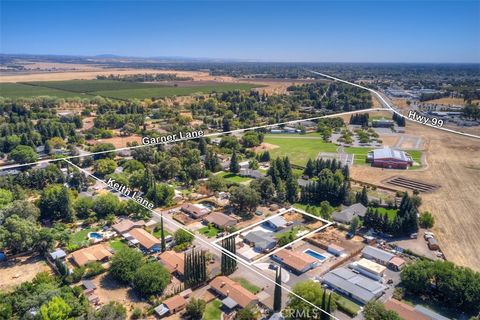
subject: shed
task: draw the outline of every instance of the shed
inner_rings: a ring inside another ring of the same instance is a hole
[[[342,255],[345,251],[345,249],[344,248],[339,246],[335,244],[331,244],[327,246],[327,251],[337,256],[338,256]]]
[[[406,263],[407,262],[403,259],[399,257],[396,256],[390,260],[388,266],[391,269],[396,271],[400,271],[404,266]]]
[[[60,260],[64,259],[67,255],[65,251],[59,248],[56,249],[56,250],[48,254],[52,260],[60,259]]]

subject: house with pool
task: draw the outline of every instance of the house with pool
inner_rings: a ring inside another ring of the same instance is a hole
[[[300,274],[308,271],[314,268],[319,264],[319,260],[303,252],[297,252],[287,249],[283,249],[273,254],[271,259],[281,264],[286,268],[289,269],[295,273]]]

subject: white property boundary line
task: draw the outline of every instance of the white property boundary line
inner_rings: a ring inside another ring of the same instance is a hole
[[[293,244],[302,240],[308,236],[309,236],[318,232],[332,225],[334,223],[329,221],[328,221],[310,214],[304,211],[299,210],[295,209],[291,209],[291,210],[296,211],[302,214],[316,218],[326,224],[302,236],[289,243],[282,247],[278,248],[271,252],[259,258],[254,261],[252,261],[252,264],[255,264],[262,260],[267,258],[271,256],[279,251],[284,249],[289,246],[293,245]],[[285,213],[289,211],[284,212]]]
[[[389,110],[407,120],[417,123],[423,124],[430,127],[441,130],[461,135],[473,138],[480,139],[480,136],[472,134],[465,133],[442,127],[438,127],[428,123],[426,124],[412,119],[404,115],[396,110],[384,99],[380,93],[370,88],[351,82],[341,79],[322,73],[307,69],[306,71],[328,78],[336,81],[341,82],[363,89],[368,91],[374,94],[386,105]]]
[[[53,159],[48,159],[22,164],[13,164],[0,167],[0,170],[14,169],[20,167],[30,166],[45,163],[58,162],[56,161],[66,160],[91,156],[102,154],[124,151],[129,150],[151,146],[164,145],[177,142],[199,139],[200,137],[193,137],[191,138],[178,139],[168,142],[161,142],[149,144],[141,144],[136,146],[126,147],[103,151],[87,153],[85,154]],[[268,128],[289,124],[326,118],[332,118],[344,115],[367,112],[377,112],[389,109],[381,108],[372,108],[368,109],[364,109],[346,112],[321,116],[295,120],[272,124],[258,126],[240,129],[232,130],[224,132],[218,132],[207,134],[201,137],[214,137],[235,133],[240,133],[252,130]]]
[[[216,240],[212,242],[212,246],[213,245],[221,247],[218,242],[235,235],[240,234],[246,230],[250,229],[271,219],[275,217],[280,216],[292,211],[295,211],[301,214],[311,217],[320,221],[324,223],[324,225],[318,228],[313,230],[289,243],[274,250],[250,262],[242,258],[235,254],[237,257],[237,259],[241,259],[250,265],[254,265],[260,261],[267,258],[271,256],[277,252],[284,249],[289,246],[290,246],[306,237],[324,229],[333,224],[333,222],[324,219],[320,217],[315,216],[304,211],[294,208],[290,208],[290,209],[280,212],[274,215],[268,217],[244,228],[226,236]]]
[[[259,275],[274,285],[277,285],[275,281],[264,274],[258,271],[254,268],[247,264],[243,263],[243,261],[238,260],[238,258],[229,251],[224,248],[217,245],[212,244],[177,222],[172,219],[166,218],[165,219],[161,213],[162,218],[187,232],[193,236],[198,240],[225,254],[231,258],[236,260],[242,264],[247,268],[258,275]],[[290,294],[300,299],[311,306],[328,315],[332,318],[336,320],[341,320],[332,314],[331,314],[297,294],[282,284],[278,285],[284,290]],[[108,185],[105,181],[95,176],[84,169],[81,168],[66,159],[61,159],[79,170],[89,176],[105,185],[108,189],[119,191]],[[139,203],[140,205],[156,215],[159,215],[159,213]],[[124,196],[130,199],[136,201],[132,197],[125,195]]]

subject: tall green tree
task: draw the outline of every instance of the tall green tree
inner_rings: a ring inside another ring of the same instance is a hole
[[[235,188],[234,188],[231,194],[230,200],[230,204],[235,210],[239,215],[249,217],[247,216],[251,216],[256,209],[260,201],[260,197],[258,193],[253,189],[245,185],[241,185]]]
[[[43,192],[40,198],[39,205],[41,217],[42,219],[61,220],[65,220],[69,222],[73,221],[75,217],[73,207],[73,198],[70,191],[67,187],[60,185],[49,185]]]
[[[236,151],[234,150],[231,157],[229,171],[232,173],[236,174],[240,172],[240,166],[238,160]]]
[[[206,252],[202,250],[203,251],[197,251],[193,249],[185,253],[185,268],[184,272],[185,280],[185,285],[188,287],[195,287],[206,282],[207,280],[207,273]]]
[[[165,235],[164,228],[163,215],[162,213],[160,225],[161,231],[161,248],[162,252],[166,251],[166,249]]]
[[[276,313],[281,311],[282,305],[281,307],[282,301],[282,291],[281,284],[282,286],[281,270],[282,270],[281,266],[278,266],[276,270],[275,286],[274,293],[274,298],[273,311]]]
[[[44,304],[40,307],[40,315],[42,320],[63,320],[69,318],[69,315],[72,309],[61,297],[55,296],[48,303]]]
[[[111,260],[111,264],[109,269],[109,273],[116,279],[121,282],[127,284],[131,283],[135,276],[137,270],[145,263],[144,260],[143,254],[140,252],[130,248],[123,248],[115,253]]]
[[[144,295],[161,294],[166,287],[171,281],[171,276],[169,271],[161,264],[157,262],[148,262],[137,269],[134,274],[132,279],[134,289]]]
[[[222,240],[222,246],[227,252],[222,251],[221,260],[221,273],[226,276],[230,275],[236,270],[237,266],[237,260],[234,258],[236,253],[235,235],[229,237]]]

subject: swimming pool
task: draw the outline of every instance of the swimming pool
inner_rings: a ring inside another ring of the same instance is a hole
[[[97,232],[92,232],[90,233],[89,233],[88,237],[91,238],[93,238],[99,240],[103,239],[103,235]]]
[[[322,261],[322,262],[328,258],[314,250],[308,249],[303,252],[317,259],[318,260]]]

